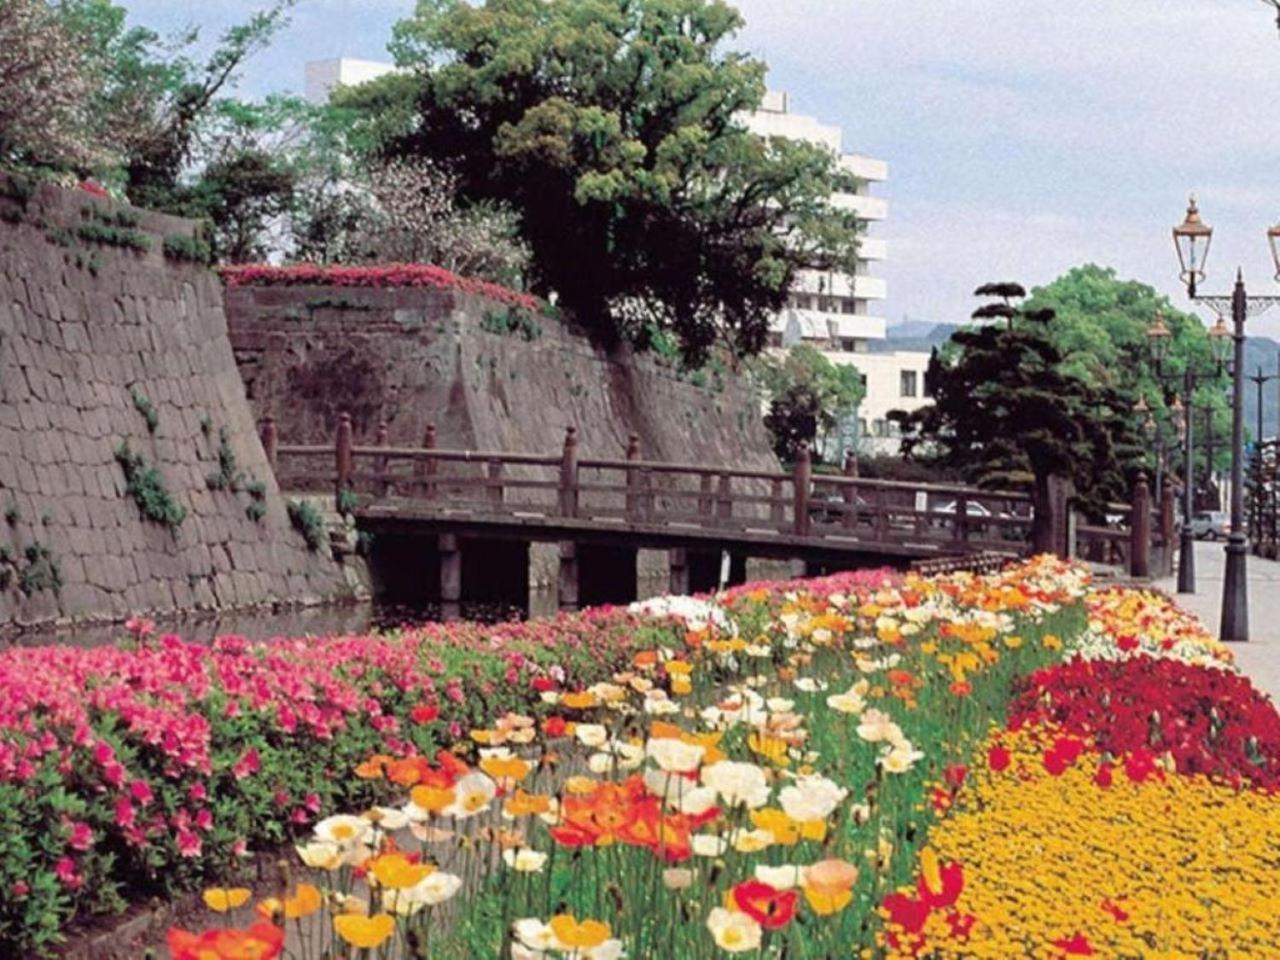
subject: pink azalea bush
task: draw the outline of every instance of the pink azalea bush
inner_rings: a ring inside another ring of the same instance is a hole
[[[129,899],[168,895],[229,873],[228,867],[251,850],[271,849],[310,827],[325,812],[365,803],[369,786],[350,773],[369,754],[427,755],[507,710],[542,715],[541,692],[576,689],[604,679],[630,663],[635,650],[683,643],[685,623],[636,618],[622,609],[605,607],[526,623],[425,625],[379,635],[249,641],[232,635],[201,646],[172,635],[154,637],[152,625],[138,619],[126,625],[134,639],[115,647],[30,646],[0,651],[0,956],[45,956],[73,917],[117,910]],[[774,582],[731,591],[717,598],[722,605],[767,610],[798,584]],[[810,591],[863,595],[885,585],[886,574],[844,574],[805,583]]]
[[[269,286],[320,285],[342,287],[393,288],[402,287],[432,287],[450,289],[485,297],[520,309],[536,312],[544,305],[537,297],[484,280],[459,276],[441,267],[428,264],[385,264],[366,266],[324,265],[304,263],[284,266],[260,264],[221,266],[220,273],[227,286]]]
[[[86,649],[64,646],[13,648],[0,653],[0,957],[44,954],[73,916],[119,909],[124,896],[166,895],[219,874],[246,851],[278,845],[316,820],[320,812],[357,802],[365,785],[349,773],[369,753],[429,752],[496,710],[536,711],[539,689],[595,683],[628,661],[633,643],[664,628],[640,624],[621,610],[604,609],[530,623],[429,625],[384,635],[249,641],[229,635],[206,647],[170,635],[151,640],[145,624],[133,624],[137,639],[121,646]]]

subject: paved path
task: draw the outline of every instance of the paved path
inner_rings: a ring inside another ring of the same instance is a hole
[[[1256,686],[1280,703],[1280,563],[1249,555],[1248,562],[1250,642],[1230,645],[1239,665]],[[1219,543],[1198,542],[1196,546],[1197,593],[1188,595],[1176,594],[1176,577],[1158,581],[1156,586],[1168,593],[1185,609],[1197,615],[1214,636],[1219,630],[1225,560],[1223,546]]]

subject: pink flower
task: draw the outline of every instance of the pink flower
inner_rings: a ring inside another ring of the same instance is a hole
[[[232,767],[232,773],[238,781],[259,771],[261,767],[260,757],[256,748],[249,748]]]
[[[213,816],[209,810],[206,808],[198,811],[195,816],[193,822],[194,826],[198,829],[207,832],[212,829],[213,823]]]
[[[199,803],[204,801],[207,797],[207,791],[205,786],[202,782],[197,782],[192,784],[188,791],[189,800],[194,803]]]
[[[89,850],[92,846],[94,841],[93,831],[86,822],[74,821],[70,823],[70,834],[68,840],[68,846],[75,850],[82,852]]]
[[[313,814],[317,814],[320,810],[321,806],[321,801],[319,796],[316,792],[311,792],[304,797],[303,804],[306,810]]]
[[[141,780],[134,780],[130,785],[130,793],[133,799],[143,806],[149,805],[155,797],[149,784]]]
[[[117,797],[115,815],[116,824],[123,829],[129,829],[136,826],[136,814],[134,806],[127,796],[122,795]]]
[[[83,877],[75,871],[75,861],[70,856],[63,856],[57,860],[54,866],[54,873],[61,883],[69,890],[78,890],[83,884]]]
[[[20,899],[28,895],[30,891],[30,886],[24,881],[18,880],[11,887],[11,895],[16,899]]]
[[[188,830],[179,830],[176,838],[180,855],[187,858],[194,858],[200,856],[202,849],[202,839],[196,834]]]

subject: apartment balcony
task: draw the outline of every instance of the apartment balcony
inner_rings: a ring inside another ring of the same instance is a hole
[[[880,277],[862,276],[850,277],[842,273],[834,272],[802,271],[798,276],[793,289],[796,293],[863,300],[884,299],[887,295],[887,282]]]
[[[840,341],[884,340],[887,334],[887,322],[884,318],[865,315],[842,314],[790,308],[781,312],[771,323],[771,329],[783,334],[783,344],[789,346],[803,342],[812,343],[824,349],[831,349]]]
[[[837,193],[832,195],[831,200],[832,205],[838,209],[852,211],[859,219],[867,221],[878,221],[886,219],[888,215],[888,203],[883,198],[845,193]]]
[[[887,259],[887,244],[883,239],[867,237],[859,237],[858,258],[865,261],[881,261]]]
[[[839,168],[845,172],[864,180],[872,182],[882,182],[888,179],[889,172],[887,162],[858,154],[843,154],[839,159]]]

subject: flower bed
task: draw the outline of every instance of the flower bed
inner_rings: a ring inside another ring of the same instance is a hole
[[[312,952],[366,949],[381,957],[568,957],[597,960],[621,957],[702,958],[733,952],[772,956],[846,957],[857,946],[873,947],[882,931],[879,905],[910,877],[929,828],[963,793],[969,758],[992,724],[1004,724],[1013,680],[1059,660],[1065,643],[1087,631],[1083,573],[1056,561],[1042,560],[997,576],[830,582],[784,592],[742,589],[720,607],[679,599],[645,605],[654,615],[684,618],[685,628],[655,634],[656,645],[635,644],[628,667],[597,684],[544,690],[545,715],[496,714],[448,751],[432,755],[375,754],[355,769],[381,792],[374,807],[325,817],[297,852],[307,870],[277,900],[253,906],[237,887],[210,893],[245,901],[231,920],[276,919]],[[929,902],[941,907],[955,871],[947,864]],[[175,954],[197,934],[173,931]]]
[[[684,627],[647,618],[642,622],[623,610],[602,609],[530,623],[431,625],[390,635],[284,639],[259,644],[228,636],[207,647],[155,635],[149,623],[131,622],[132,641],[116,648],[34,647],[0,651],[0,957],[47,952],[73,917],[118,910],[126,900],[165,895],[227,873],[249,848],[270,848],[311,827],[321,811],[371,798],[368,784],[349,772],[373,751],[430,752],[505,709],[541,712],[540,690],[602,681],[629,661],[634,646],[677,637]],[[831,577],[831,590],[886,582],[883,573]],[[785,583],[755,592],[755,607],[764,612],[779,603]]]
[[[531,312],[538,312],[544,304],[535,296],[491,282],[457,275],[441,267],[428,264],[384,264],[371,266],[322,265],[303,263],[284,266],[264,264],[231,265],[220,267],[219,272],[228,287],[318,285],[338,287],[386,288],[427,287],[454,289],[483,297]]]
[[[8,837],[45,846],[27,868],[66,898],[81,870],[136,883],[140,861],[101,863],[128,842],[113,819],[51,816],[61,786],[98,812],[125,797],[164,829],[144,839],[166,869],[219,873],[205,898],[224,930],[170,932],[174,960],[223,957],[534,958],[888,957],[1265,956],[1280,940],[1280,917],[1268,903],[1280,865],[1280,796],[1274,788],[1277,720],[1274,707],[1233,670],[1228,653],[1162,596],[1132,590],[1090,591],[1083,570],[1044,558],[993,576],[891,577],[879,574],[742,588],[714,600],[673,598],[531,625],[437,627],[394,638],[347,638],[252,647],[232,640],[203,653],[175,642],[124,652],[79,652],[66,690],[82,690],[80,706],[57,697],[3,714],[9,728],[36,717],[17,739],[40,744],[46,806],[12,822]],[[299,859],[276,897],[255,903],[233,866],[239,842],[266,843],[294,835]],[[99,795],[78,774],[98,747],[77,738],[76,710],[87,710],[98,743],[115,736],[129,774]],[[205,775],[200,725],[171,741],[141,704],[205,718],[212,732]],[[203,850],[184,861],[182,828],[202,838]],[[159,786],[145,804],[131,796],[133,777]],[[311,702],[335,721],[321,737]],[[205,809],[217,815],[209,831],[193,821]],[[254,716],[247,733],[227,725]],[[41,816],[59,830],[32,831]]]

